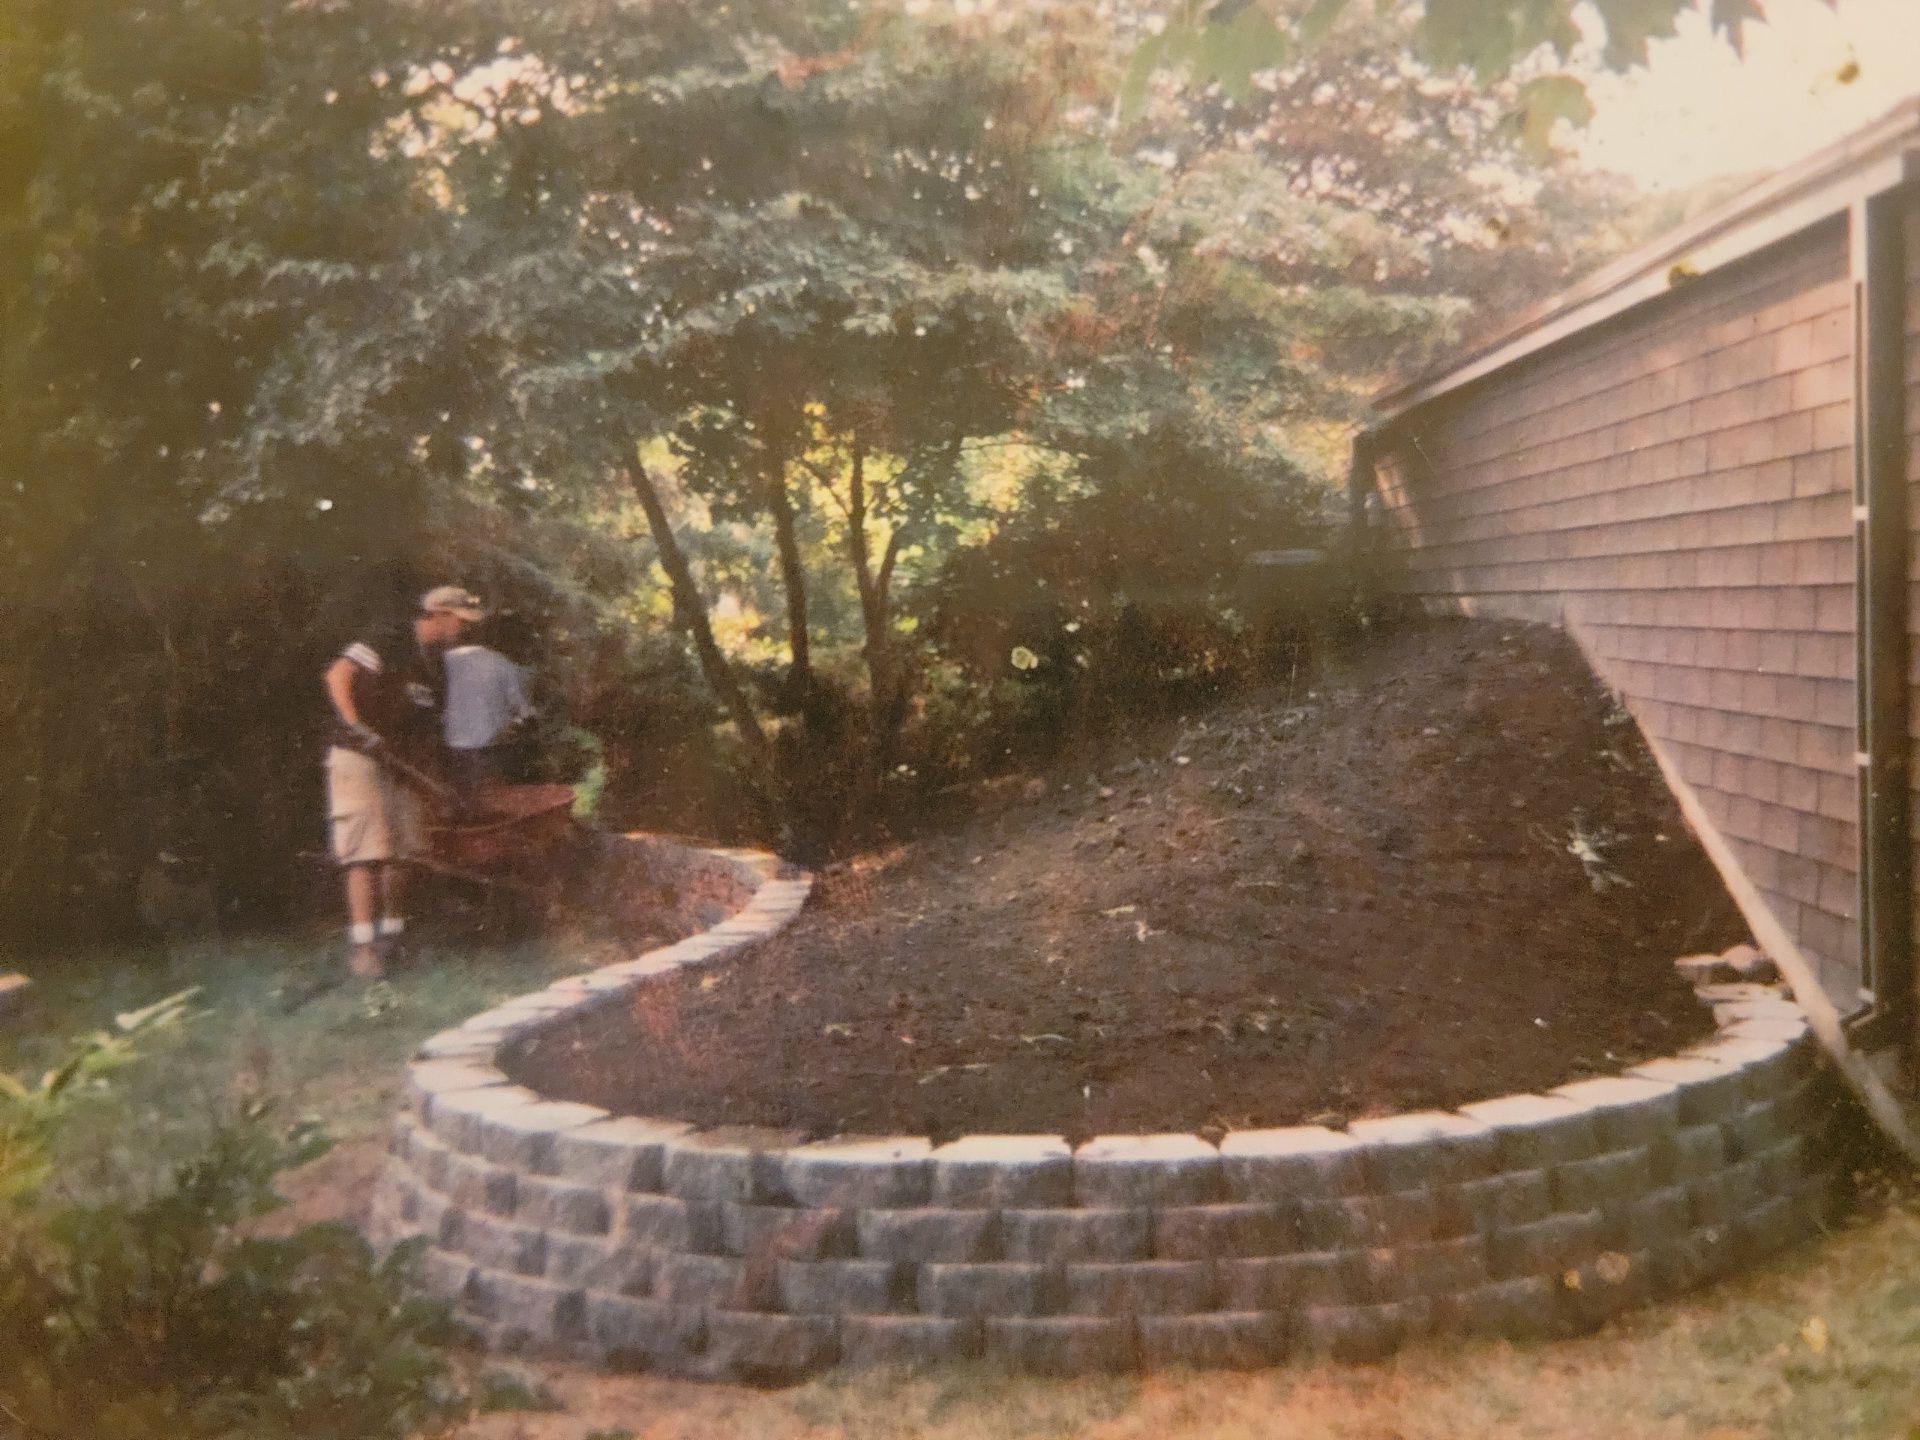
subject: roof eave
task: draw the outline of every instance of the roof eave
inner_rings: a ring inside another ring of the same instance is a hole
[[[1379,393],[1373,399],[1377,427],[1443,395],[1485,377],[1578,332],[1667,293],[1675,285],[1674,268],[1683,265],[1688,278],[1705,275],[1845,212],[1855,202],[1920,177],[1920,96],[1916,94],[1868,126],[1745,191],[1676,230],[1608,264],[1578,284],[1517,316],[1506,327],[1419,377]]]

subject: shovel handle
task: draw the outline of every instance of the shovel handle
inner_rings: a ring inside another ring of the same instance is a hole
[[[403,781],[443,805],[453,805],[456,799],[453,790],[411,764],[389,753],[384,748],[375,752],[375,759]]]

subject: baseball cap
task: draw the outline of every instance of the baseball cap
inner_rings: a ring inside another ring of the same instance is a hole
[[[481,600],[465,588],[455,585],[443,585],[430,590],[421,598],[420,609],[423,614],[446,612],[468,621],[478,621],[485,618],[487,612]]]

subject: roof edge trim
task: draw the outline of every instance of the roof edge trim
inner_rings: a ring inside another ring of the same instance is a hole
[[[1912,96],[1871,124],[1734,197],[1674,231],[1611,262],[1571,288],[1523,312],[1497,332],[1406,383],[1385,389],[1374,397],[1375,427],[1671,290],[1670,270],[1684,261],[1691,275],[1703,276],[1844,213],[1853,202],[1920,177],[1920,95]]]

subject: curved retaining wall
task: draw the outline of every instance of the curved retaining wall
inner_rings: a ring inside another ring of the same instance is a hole
[[[1681,1290],[1778,1250],[1820,1227],[1832,1199],[1832,1162],[1822,1141],[1829,1092],[1798,1007],[1770,986],[1703,985],[1720,1027],[1710,1042],[1610,1077],[1439,1111],[1355,1122],[1345,1132],[1310,1126],[1228,1133],[1217,1146],[1187,1134],[1101,1137],[1074,1148],[1054,1136],[972,1136],[938,1146],[911,1136],[805,1142],[786,1132],[617,1116],[518,1087],[495,1063],[505,1048],[565,1013],[622,1000],[654,974],[712,961],[773,934],[800,911],[811,883],[757,851],[708,850],[634,837],[670,869],[753,897],[725,922],[693,938],[515,1000],[427,1041],[414,1064],[370,1226],[377,1244],[425,1237],[421,1281],[499,1348],[543,1350],[685,1374],[757,1380],[790,1379],[831,1363],[920,1362],[980,1355],[1048,1374],[1173,1365],[1263,1365],[1295,1353],[1377,1358],[1407,1339],[1438,1333],[1541,1337],[1577,1333],[1640,1301]]]

